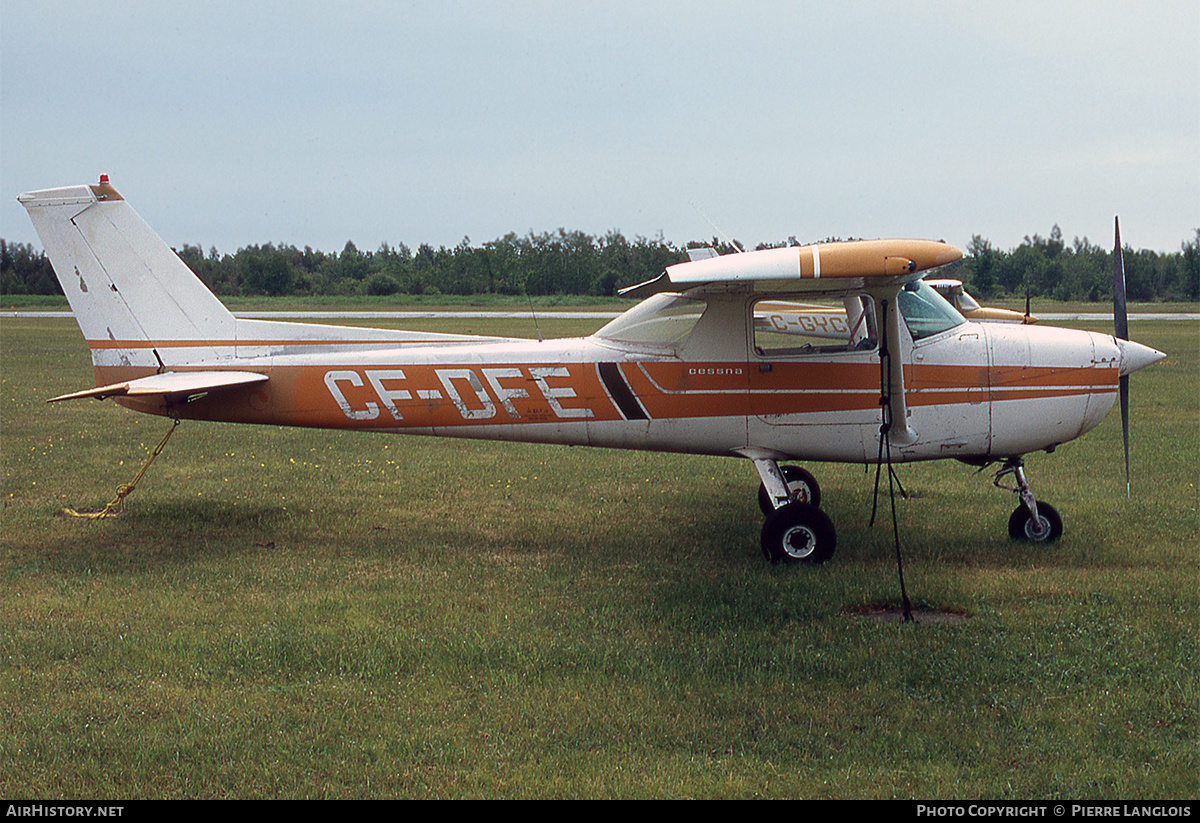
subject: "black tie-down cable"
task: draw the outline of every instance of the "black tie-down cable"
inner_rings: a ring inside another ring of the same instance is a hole
[[[873,526],[876,513],[881,469],[886,459],[889,481],[889,492],[895,549],[902,600],[904,622],[913,622],[912,609],[906,590],[895,500],[896,487],[900,485],[891,460],[890,432],[893,424],[892,415],[890,378],[891,354],[888,344],[887,318],[888,314],[888,301],[882,300],[882,322],[880,354],[881,376],[880,381],[881,393],[880,402],[882,417],[872,511],[869,526]]]

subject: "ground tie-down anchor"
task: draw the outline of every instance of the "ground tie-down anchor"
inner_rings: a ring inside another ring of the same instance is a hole
[[[131,483],[119,486],[116,492],[116,496],[101,510],[96,512],[81,512],[68,508],[64,509],[64,513],[76,517],[97,520],[118,514],[123,510],[125,498],[133,491],[158,455],[162,452],[171,436],[181,421],[175,418],[172,425]]]

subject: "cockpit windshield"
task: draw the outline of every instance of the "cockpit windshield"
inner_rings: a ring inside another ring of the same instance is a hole
[[[934,289],[923,281],[915,281],[904,286],[898,297],[898,307],[914,340],[919,340],[942,332],[961,324],[965,321],[961,314]]]

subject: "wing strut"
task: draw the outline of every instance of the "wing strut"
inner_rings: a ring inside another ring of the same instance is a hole
[[[900,286],[882,295],[880,302],[882,321],[880,357],[883,373],[881,377],[881,403],[886,398],[889,412],[887,433],[890,443],[903,446],[913,443],[918,435],[909,427],[903,364],[901,353],[899,298]]]

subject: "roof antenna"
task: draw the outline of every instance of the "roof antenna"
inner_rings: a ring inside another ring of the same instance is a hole
[[[532,296],[527,292],[527,299],[529,303],[532,318],[534,322],[536,332],[539,343],[544,342],[538,323],[538,321],[532,300]]]
[[[745,252],[742,247],[726,235],[716,223],[693,201],[689,201],[692,206],[710,225],[717,234],[731,247],[738,253]]]

